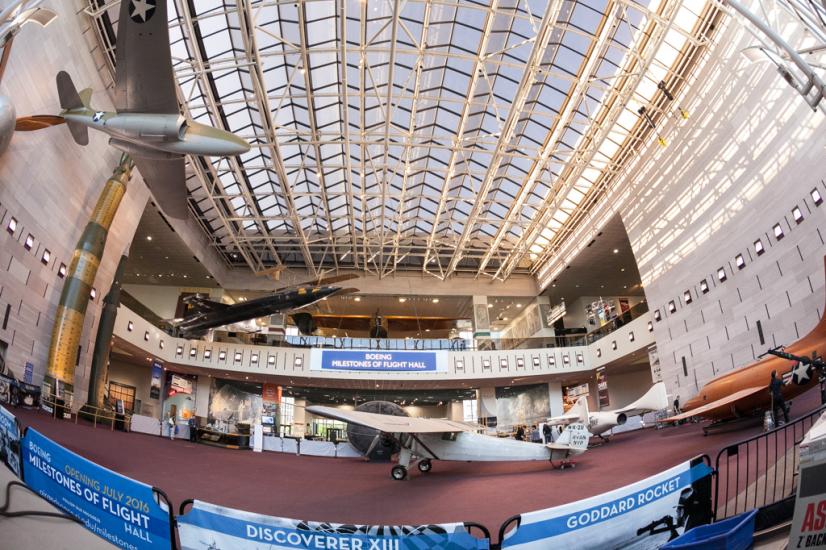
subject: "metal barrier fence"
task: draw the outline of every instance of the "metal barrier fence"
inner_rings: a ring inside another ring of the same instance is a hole
[[[826,409],[825,405],[780,427],[728,446],[718,452],[715,464],[716,478],[714,494],[715,513],[713,518],[718,521],[755,508],[763,508],[795,496],[796,492],[799,458],[798,448],[806,433]]]

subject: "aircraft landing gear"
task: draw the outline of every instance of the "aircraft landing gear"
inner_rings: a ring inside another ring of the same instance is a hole
[[[400,465],[395,465],[391,470],[391,477],[395,480],[404,480],[407,476],[407,468]]]
[[[420,472],[425,473],[429,472],[432,468],[432,464],[430,460],[429,459],[426,459],[419,461],[417,465]]]

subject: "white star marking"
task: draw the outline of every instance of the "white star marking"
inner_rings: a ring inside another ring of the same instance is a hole
[[[800,385],[805,384],[809,380],[810,376],[808,365],[803,364],[802,362],[798,362],[792,370],[792,377],[794,382]]]
[[[148,12],[155,8],[155,6],[148,4],[146,0],[132,0],[132,5],[134,10],[133,17],[140,16],[143,22],[147,22],[147,12]]]

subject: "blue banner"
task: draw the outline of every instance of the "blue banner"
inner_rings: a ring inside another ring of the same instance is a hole
[[[30,427],[23,440],[24,480],[27,485],[58,508],[81,520],[90,531],[119,547],[132,550],[156,548],[171,548],[170,535],[170,517],[166,507],[159,504],[151,487],[102,467],[64,448]]]
[[[365,372],[443,372],[447,370],[447,362],[446,351],[393,351],[387,350],[377,351],[339,350],[313,349],[311,353],[310,364],[312,370],[358,371]]]
[[[501,545],[502,549],[516,548],[523,550],[554,548],[633,548],[637,550],[656,549],[681,534],[690,527],[708,522],[710,518],[711,470],[704,462],[695,459],[694,464],[690,461],[630,485],[586,499],[544,510],[522,514],[517,528],[506,535]]]
[[[0,405],[0,458],[5,465],[19,478],[21,478],[20,451],[20,433],[19,426],[14,415]]]
[[[231,548],[237,550],[266,548],[271,549],[287,549],[386,550],[422,550],[434,548],[456,550],[489,548],[489,540],[477,539],[468,533],[463,524],[446,524],[415,526],[374,526],[322,523],[267,516],[223,507],[200,501],[194,501],[192,510],[177,518],[179,536],[182,550],[201,550],[205,548]]]

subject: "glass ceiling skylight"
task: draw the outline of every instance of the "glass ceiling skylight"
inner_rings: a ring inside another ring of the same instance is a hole
[[[606,171],[614,170],[631,133],[640,123],[639,106],[650,104],[660,81],[667,81],[705,2],[611,0],[409,1],[347,0],[267,1],[169,0],[170,38],[174,65],[185,113],[196,120],[233,131],[253,144],[251,151],[235,158],[190,159],[188,174],[192,210],[220,254],[232,265],[247,264],[256,271],[277,265],[304,266],[313,271],[354,268],[385,276],[396,270],[420,270],[443,279],[460,271],[504,279],[513,273],[535,272],[553,251],[562,229],[576,219]],[[99,35],[110,54],[117,26],[118,3],[93,12]]]

